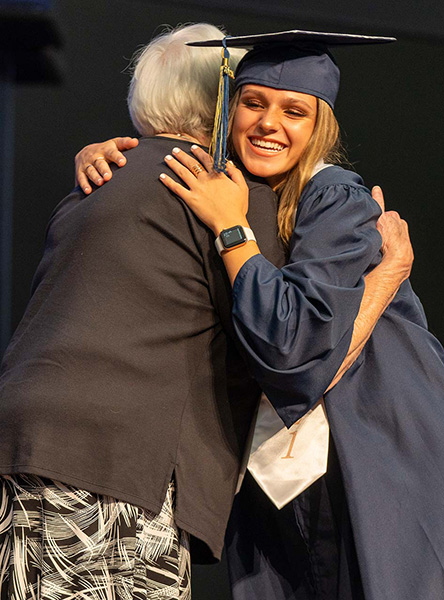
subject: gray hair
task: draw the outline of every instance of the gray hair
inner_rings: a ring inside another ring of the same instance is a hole
[[[221,58],[221,48],[201,48],[186,46],[185,42],[212,39],[222,39],[225,33],[211,24],[201,23],[179,27],[161,34],[138,52],[134,59],[134,69],[128,96],[128,106],[133,124],[140,134],[145,136],[157,133],[186,133],[192,136],[200,135],[209,136],[212,130],[218,87]],[[231,52],[230,66],[234,69],[245,51],[237,50]]]

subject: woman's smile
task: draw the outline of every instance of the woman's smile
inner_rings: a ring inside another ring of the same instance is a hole
[[[257,176],[265,178],[270,185],[274,187],[280,183],[287,173],[297,164],[311,137],[316,123],[317,107],[317,99],[313,96],[302,93],[276,89],[257,85],[247,85],[242,88],[233,123],[232,138],[237,155],[249,172]]]
[[[254,150],[260,155],[268,156],[271,155],[276,154],[282,151],[286,148],[286,145],[282,143],[272,139],[253,136],[248,138]]]

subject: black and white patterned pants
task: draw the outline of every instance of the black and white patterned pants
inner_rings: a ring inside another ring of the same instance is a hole
[[[165,501],[159,514],[101,495],[94,494],[54,481],[30,475],[0,476],[0,600],[26,600],[30,599],[53,600],[167,600],[172,599],[191,600],[189,535],[176,527],[174,520],[174,506],[175,496],[174,483],[170,484]]]

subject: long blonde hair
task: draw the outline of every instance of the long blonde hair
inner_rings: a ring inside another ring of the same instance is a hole
[[[293,230],[296,211],[300,197],[305,186],[311,178],[315,165],[321,160],[331,164],[339,164],[345,160],[340,140],[338,123],[331,108],[323,100],[317,99],[317,112],[316,123],[310,139],[297,164],[287,174],[284,180],[279,184],[275,190],[279,197],[278,222],[279,234],[285,246],[288,247]],[[231,101],[230,108],[229,131],[231,132],[236,109],[239,103],[240,95],[240,90],[238,90]],[[233,156],[237,156],[230,136],[229,149]]]

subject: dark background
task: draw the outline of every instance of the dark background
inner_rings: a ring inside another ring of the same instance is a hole
[[[388,207],[399,211],[409,224],[416,257],[412,277],[414,288],[424,303],[431,330],[444,342],[444,321],[442,317],[441,276],[444,254],[442,239],[443,204],[444,124],[442,113],[444,85],[444,5],[442,1],[400,0],[389,2],[385,0],[273,0],[225,0],[152,2],[147,0],[54,0],[51,17],[60,31],[64,46],[52,52],[62,68],[62,85],[20,84],[16,90],[16,130],[14,155],[13,302],[12,320],[15,328],[27,303],[31,279],[41,254],[46,223],[53,208],[69,191],[73,182],[73,157],[83,145],[118,135],[135,134],[125,108],[129,74],[124,72],[134,51],[162,29],[162,25],[205,21],[224,26],[232,35],[298,28],[396,35],[400,42],[387,46],[339,50],[334,53],[342,69],[342,85],[336,112],[343,129],[350,159],[369,185],[382,184]],[[195,568],[194,600],[230,598],[223,566]]]

